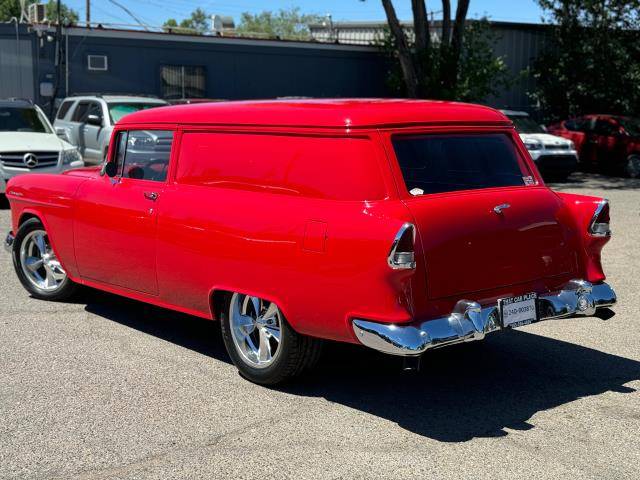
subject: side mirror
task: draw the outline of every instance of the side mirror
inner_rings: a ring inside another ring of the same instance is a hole
[[[108,162],[105,162],[102,168],[101,175],[105,175],[111,178],[115,177],[117,174],[118,167],[116,162],[112,162],[106,161]]]
[[[67,130],[65,128],[61,128],[59,127],[55,129],[56,135],[61,139],[70,143],[71,143],[70,140]]]
[[[86,123],[96,126],[102,126],[102,119],[97,115],[91,114],[87,116]]]
[[[548,132],[548,128],[544,125],[540,125],[541,129],[545,132]]]

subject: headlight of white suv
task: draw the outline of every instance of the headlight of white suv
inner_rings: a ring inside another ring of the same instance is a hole
[[[83,160],[77,148],[73,148],[71,149],[63,150],[61,154],[62,154],[62,158],[63,162],[64,165],[68,165],[74,162]]]
[[[525,144],[526,149],[531,151],[534,150],[541,150],[542,148],[542,144],[541,142],[531,141],[526,141]]]

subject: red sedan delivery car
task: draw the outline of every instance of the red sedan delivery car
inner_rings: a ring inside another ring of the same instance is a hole
[[[580,161],[584,167],[601,171],[618,172],[623,173],[632,178],[640,178],[640,119],[628,117],[609,115],[587,115],[582,117],[564,121],[547,127],[550,133],[567,138],[573,141],[579,154]]]
[[[617,302],[615,293],[605,281],[599,255],[610,236],[608,202],[600,198],[554,192],[545,186],[511,122],[502,114],[486,107],[453,103],[393,100],[301,100],[199,104],[154,109],[129,115],[116,125],[104,168],[78,169],[59,176],[32,175],[11,179],[7,191],[12,213],[12,230],[6,239],[19,279],[33,297],[54,300],[66,299],[81,284],[220,322],[227,351],[242,375],[254,382],[273,385],[305,371],[318,360],[322,339],[356,343],[387,353],[415,359],[431,349],[484,338],[489,333],[549,319],[593,315]]]

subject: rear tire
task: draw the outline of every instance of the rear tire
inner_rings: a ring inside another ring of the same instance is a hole
[[[275,303],[247,295],[234,293],[227,296],[220,315],[222,335],[228,354],[242,376],[252,382],[264,385],[274,385],[282,383],[295,377],[314,366],[319,361],[322,345],[321,340],[299,334],[292,329]]]
[[[640,178],[640,155],[635,154],[628,157],[627,162],[625,166],[625,171],[626,175],[630,178],[634,178],[635,179]]]
[[[35,218],[31,218],[23,223],[19,228],[13,243],[12,255],[15,271],[24,288],[35,298],[53,301],[59,301],[67,299],[75,293],[78,285],[71,281],[61,265],[51,247],[47,233],[41,222]]]

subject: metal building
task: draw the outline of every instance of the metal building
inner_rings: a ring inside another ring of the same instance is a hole
[[[150,95],[166,98],[195,97],[222,99],[246,99],[291,96],[322,97],[382,97],[391,95],[386,86],[387,62],[373,42],[379,38],[384,24],[379,22],[342,22],[329,25],[311,25],[312,41],[267,40],[222,36],[74,27],[62,29],[60,56],[56,54],[57,39],[54,28],[43,25],[0,24],[0,98],[17,97],[33,99],[47,110],[52,110],[53,97],[62,98],[70,94],[93,93],[120,93]],[[544,43],[547,26],[494,22],[493,27],[497,35],[495,54],[504,58],[514,77],[530,66]],[[533,107],[527,94],[533,87],[531,76],[521,75],[517,83],[494,98],[484,99],[487,103],[497,107],[531,111]],[[411,26],[406,24],[407,31],[411,34]]]

